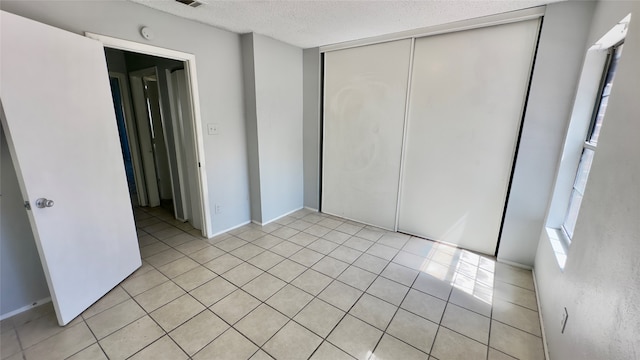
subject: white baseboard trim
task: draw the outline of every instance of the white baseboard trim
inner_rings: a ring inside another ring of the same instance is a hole
[[[300,207],[286,213],[277,217],[262,223],[255,221],[252,220],[252,222],[258,225],[263,226],[267,225],[271,223],[287,216],[300,210],[304,208],[305,207]]]
[[[310,210],[315,212],[319,212],[320,211],[316,208],[308,207],[309,206],[304,206],[305,209]]]
[[[534,269],[530,266],[522,264],[515,262],[510,261],[498,258],[497,261],[497,262],[502,263],[524,269],[528,270],[532,270]]]
[[[547,341],[544,324],[543,322],[542,311],[538,290],[539,290],[535,274],[535,269],[532,269],[532,273],[534,285],[537,304],[538,310],[539,319],[541,330],[542,339],[545,358],[546,360],[550,360],[549,352],[548,350]]]
[[[3,320],[29,310],[35,307],[51,302],[51,297],[46,297],[48,298],[41,299],[36,301],[29,305],[20,308],[5,314],[0,315],[0,320]]]
[[[251,223],[251,221],[247,221],[231,227],[227,229],[216,233],[212,235],[209,239],[233,230],[237,228],[241,227],[250,223]]]

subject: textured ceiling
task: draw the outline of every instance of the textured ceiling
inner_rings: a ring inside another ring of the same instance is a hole
[[[321,46],[436,25],[532,7],[563,0],[432,0],[410,1],[354,1],[350,0],[334,1],[310,0],[248,1],[244,0],[228,1],[204,0],[205,4],[195,9],[172,0],[130,0],[168,13],[238,33],[256,32],[303,48]]]

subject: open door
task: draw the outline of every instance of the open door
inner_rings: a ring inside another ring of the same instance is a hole
[[[123,280],[141,265],[136,233],[109,86],[109,79],[102,44],[94,40],[29,20],[3,11],[0,15],[0,96],[1,102],[0,115],[24,199],[30,206],[29,217],[59,323],[65,325]]]

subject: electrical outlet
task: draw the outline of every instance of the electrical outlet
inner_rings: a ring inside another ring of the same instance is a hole
[[[561,326],[561,333],[564,333],[568,319],[569,316],[568,313],[566,306],[562,315]]]
[[[216,214],[220,214],[222,210],[221,207],[221,205],[220,204],[216,204],[215,207],[215,212]]]
[[[219,125],[214,123],[209,123],[208,125],[207,123],[208,134],[211,135],[215,135],[219,134]]]

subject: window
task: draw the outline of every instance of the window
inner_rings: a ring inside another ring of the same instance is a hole
[[[567,236],[567,240],[570,242],[573,235],[579,210],[583,197],[588,177],[596,150],[599,136],[607,106],[609,97],[618,63],[623,49],[623,43],[610,48],[607,64],[604,72],[599,94],[594,109],[592,119],[590,123],[586,138],[583,144],[582,154],[575,177],[568,206],[562,228]]]

